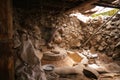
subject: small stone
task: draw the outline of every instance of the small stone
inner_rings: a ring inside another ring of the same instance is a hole
[[[96,51],[94,47],[91,47],[90,52],[90,53],[94,53],[92,54],[96,53]]]
[[[115,27],[111,25],[107,25],[106,29],[110,29]]]
[[[98,50],[102,51],[104,48],[101,46],[99,46]]]
[[[89,61],[86,56],[82,55],[84,54],[78,54],[83,58],[80,63],[83,64],[88,64],[88,60]]]
[[[119,24],[118,29],[120,29],[120,25]]]
[[[78,63],[81,62],[82,58],[78,53],[70,51],[67,51],[68,56],[74,60],[74,61]]]
[[[103,36],[99,35],[96,37],[97,41],[100,41],[102,37]]]
[[[115,46],[115,47],[120,46],[120,42],[118,42]]]
[[[69,43],[71,47],[79,47],[81,44],[79,40],[74,40],[72,39]]]
[[[64,28],[61,28],[57,31],[61,34],[63,34],[64,30]]]
[[[106,46],[107,44],[104,40],[101,44],[102,46]]]
[[[40,30],[38,26],[37,25],[33,27],[34,31],[33,31],[35,35],[39,35],[40,34]]]
[[[59,44],[63,41],[62,40],[61,36],[58,36],[54,38],[54,42],[58,44]]]

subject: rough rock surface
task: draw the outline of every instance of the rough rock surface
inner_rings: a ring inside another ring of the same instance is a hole
[[[37,57],[38,54],[40,54],[39,56],[41,56],[41,55],[40,52],[41,51],[36,50],[33,45],[31,41],[27,35],[25,34],[27,33],[21,33],[21,36],[16,36],[16,40],[18,40],[18,44],[21,43],[20,45],[15,46],[16,50],[15,49],[16,53],[16,56],[15,69],[16,80],[46,80],[46,78],[44,72],[41,67],[41,63],[39,57]],[[15,41],[16,43],[17,45],[17,41]]]
[[[53,26],[51,27],[55,27],[57,28],[56,31],[54,31],[51,42],[49,42],[53,45],[57,45],[63,48],[70,49],[76,49],[81,47],[85,49],[89,49],[94,48],[96,52],[97,51],[104,52],[108,54],[106,55],[113,56],[113,53],[117,54],[118,56],[119,52],[120,51],[116,52],[120,49],[116,48],[120,45],[119,43],[120,39],[120,27],[119,29],[120,25],[120,15],[118,14],[110,21],[101,29],[97,32],[95,36],[85,45],[83,45],[95,31],[99,28],[101,24],[108,20],[109,16],[108,18],[101,18],[103,17],[96,19],[91,19],[86,23],[83,22],[79,20],[75,17],[70,17],[69,15],[71,14],[64,14],[59,17],[56,18],[59,18],[52,23]],[[115,58],[115,55],[114,56]]]

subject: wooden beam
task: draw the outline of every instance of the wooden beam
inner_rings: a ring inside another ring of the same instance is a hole
[[[110,4],[106,3],[102,3],[98,2],[96,3],[94,3],[94,5],[101,6],[105,7],[116,8],[120,9],[120,5]]]
[[[12,13],[11,0],[0,0],[0,80],[14,80],[14,60],[13,56],[12,47],[13,43],[12,42],[13,33],[12,29],[13,31],[12,25],[13,27],[12,22],[13,24],[12,19]]]

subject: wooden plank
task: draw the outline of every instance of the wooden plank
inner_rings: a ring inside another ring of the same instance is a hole
[[[12,44],[13,46],[12,39],[13,32],[12,29],[13,29],[12,26],[12,13],[11,4],[11,0],[0,0],[0,80],[14,80],[14,61],[12,49]]]
[[[100,3],[96,2],[98,3],[94,3],[94,5],[102,6],[105,7],[116,8],[120,9],[120,5],[117,5],[105,3]]]

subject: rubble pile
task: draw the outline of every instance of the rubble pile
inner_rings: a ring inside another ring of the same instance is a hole
[[[57,44],[61,47],[66,48],[75,47],[79,47],[81,44],[80,40],[84,39],[82,38],[84,37],[79,35],[84,33],[81,31],[81,29],[82,27],[79,20],[76,20],[78,19],[74,17],[70,17],[66,15],[65,15],[59,19],[58,19],[57,23],[58,21],[59,24],[55,26],[59,28],[55,34],[54,32],[55,35],[53,39],[53,45],[56,44]]]
[[[108,20],[109,17],[105,18],[100,17],[100,18],[91,19],[86,23],[83,22],[78,20],[76,17],[68,17],[57,19],[59,23],[60,24],[55,26],[57,27],[61,27],[56,31],[53,41],[52,45],[53,44],[54,45],[56,44],[61,47],[69,49],[76,49],[81,47],[82,45],[82,48],[87,49],[87,50],[93,48],[97,51],[100,51],[108,53],[108,55],[112,55],[112,53],[115,49],[118,45],[119,46],[120,35],[119,30],[120,32],[119,26],[120,28],[120,15],[118,14],[117,13],[116,17],[115,17],[110,21],[101,29],[96,33],[94,37],[90,40],[89,41],[86,45],[83,45],[93,34],[100,26],[101,25]]]
[[[115,17],[104,26],[104,28],[99,31],[94,37],[94,38],[89,41],[90,43],[87,44],[92,46],[90,47],[95,47],[93,48],[97,51],[101,51],[106,53],[107,55],[112,56],[116,54],[119,54],[119,48],[116,47],[119,47],[120,33],[119,34],[120,28],[119,30],[120,22],[120,18],[119,20],[120,16],[118,13],[116,16],[117,17]],[[105,21],[107,20],[106,18]]]

